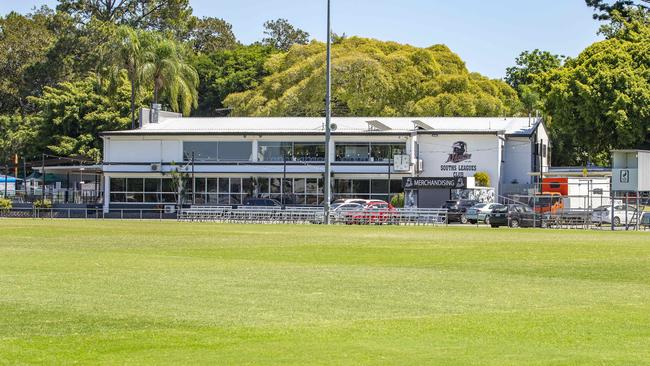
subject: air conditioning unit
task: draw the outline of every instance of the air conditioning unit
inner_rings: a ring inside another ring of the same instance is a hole
[[[176,211],[176,206],[174,205],[165,205],[164,208],[164,213],[167,214],[174,214]]]
[[[153,163],[155,164],[151,164],[150,167],[151,171],[156,171],[156,172],[161,170],[161,165],[157,163]]]

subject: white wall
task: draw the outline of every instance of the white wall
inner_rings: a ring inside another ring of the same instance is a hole
[[[423,162],[423,168],[422,176],[435,177],[446,177],[461,176],[472,177],[477,172],[485,172],[489,174],[492,186],[498,189],[500,165],[500,138],[496,135],[442,135],[434,136],[419,134],[418,139],[420,146],[420,158]],[[453,151],[453,145],[460,141],[467,143],[466,159],[457,162],[448,161]]]
[[[515,180],[520,184],[528,184],[531,182],[531,178],[528,173],[531,171],[532,166],[531,155],[532,149],[530,139],[527,137],[510,137],[505,141],[504,158],[504,172],[501,183],[506,184],[510,184]]]

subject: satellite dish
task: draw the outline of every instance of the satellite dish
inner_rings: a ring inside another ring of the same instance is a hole
[[[332,131],[336,131],[338,127],[336,123],[331,123],[330,126],[330,130]]]

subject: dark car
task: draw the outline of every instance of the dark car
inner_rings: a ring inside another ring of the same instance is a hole
[[[266,198],[249,198],[244,201],[243,206],[250,206],[271,207],[275,207],[282,206],[280,202],[274,199]]]
[[[501,226],[507,226],[515,228],[520,227],[543,227],[543,223],[541,217],[535,215],[533,209],[528,206],[521,204],[510,204],[506,205],[499,205],[493,209],[491,213],[488,215],[490,227],[497,228]]]
[[[479,203],[477,200],[470,200],[462,199],[460,200],[450,200],[445,202],[441,207],[448,210],[448,222],[460,222],[464,224],[468,222],[465,214],[469,208]]]

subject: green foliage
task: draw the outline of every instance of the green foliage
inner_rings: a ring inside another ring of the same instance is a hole
[[[39,133],[33,144],[39,147],[41,152],[47,149],[56,155],[63,156],[80,156],[98,161],[101,157],[102,142],[98,135],[104,131],[121,130],[130,125],[129,116],[129,103],[130,89],[126,76],[122,75],[121,82],[115,94],[109,94],[102,89],[95,78],[89,77],[80,81],[63,83],[56,87],[46,87],[42,97],[31,97],[30,101],[41,111],[35,116],[35,124],[38,129]]]
[[[490,187],[491,185],[490,177],[488,173],[486,172],[478,172],[474,174],[475,182],[476,186],[481,187]]]
[[[506,69],[506,74],[505,81],[516,90],[520,90],[520,85],[530,85],[534,83],[535,79],[544,73],[560,67],[566,57],[553,54],[547,51],[542,51],[536,49],[531,52],[527,51],[522,52],[516,59],[516,66],[510,67]]]
[[[272,47],[257,45],[250,46],[240,46],[233,49],[220,50],[206,54],[200,54],[194,58],[193,65],[199,76],[199,94],[198,107],[194,115],[203,116],[215,116],[215,109],[224,107],[222,102],[229,94],[246,91],[256,87],[261,83],[263,76],[269,75],[263,65],[276,50]]]
[[[199,19],[190,33],[190,41],[195,52],[200,53],[210,53],[223,50],[232,49],[238,46],[239,44],[232,30],[232,25],[222,19],[209,17]]]
[[[650,146],[650,26],[636,22],[626,25],[618,37],[596,43],[585,50],[575,59],[568,61],[566,65],[545,75],[539,83],[538,88],[545,97],[544,110],[550,115],[549,122],[554,149],[553,156],[553,164],[582,165],[591,162],[598,164],[609,165],[609,150],[616,148],[637,148]]]
[[[333,110],[333,115],[366,116],[486,116],[511,115],[519,112],[520,104],[515,91],[502,81],[492,80],[466,70],[464,62],[444,46],[435,46],[424,49],[396,43],[353,37],[340,40],[333,48],[333,94],[336,99]],[[233,114],[239,116],[319,116],[323,114],[325,75],[325,44],[313,42],[307,45],[293,47],[287,52],[274,55],[267,61],[266,68],[270,74],[258,87],[239,93],[230,94],[223,103],[234,108]]]
[[[118,1],[94,0],[60,0],[56,10],[70,15],[78,22],[85,24],[94,20],[120,25],[127,25],[134,28],[157,31],[174,35],[178,38],[186,37],[195,20],[188,0],[122,0]]]
[[[179,111],[188,116],[192,109],[198,107],[198,95],[197,88],[199,83],[197,71],[189,64],[187,50],[184,45],[173,40],[157,36],[145,52],[144,61],[141,67],[142,81],[153,88],[153,103],[159,103],[161,99],[166,101],[173,111]]]
[[[306,45],[309,41],[309,33],[293,26],[285,19],[280,18],[276,20],[271,20],[264,23],[264,33],[266,37],[262,40],[262,44],[273,47],[282,51],[287,51],[294,45]]]
[[[14,154],[19,154],[27,156],[35,156],[41,151],[38,151],[38,135],[39,127],[34,117],[28,116],[24,118],[18,114],[4,116],[0,114],[0,161],[9,161]]]
[[[46,59],[47,53],[55,41],[54,36],[48,28],[48,16],[40,13],[24,16],[13,12],[4,17],[0,17],[0,112],[11,113],[18,111],[24,116],[27,111],[27,96],[34,92],[34,85],[26,75],[37,65]]]
[[[390,202],[393,207],[398,208],[403,208],[404,206],[405,198],[404,193],[399,193],[391,197],[391,201]]]
[[[3,214],[9,212],[13,207],[13,203],[11,199],[5,198],[0,198],[0,213]]]
[[[33,206],[34,208],[43,209],[49,209],[53,207],[52,204],[51,200],[47,199],[38,199],[33,202]]]
[[[643,10],[647,11],[650,10],[650,0],[617,0],[612,2],[605,0],[585,0],[586,4],[594,9],[594,13],[593,18],[597,20],[611,20],[615,13],[627,17],[636,10]]]

